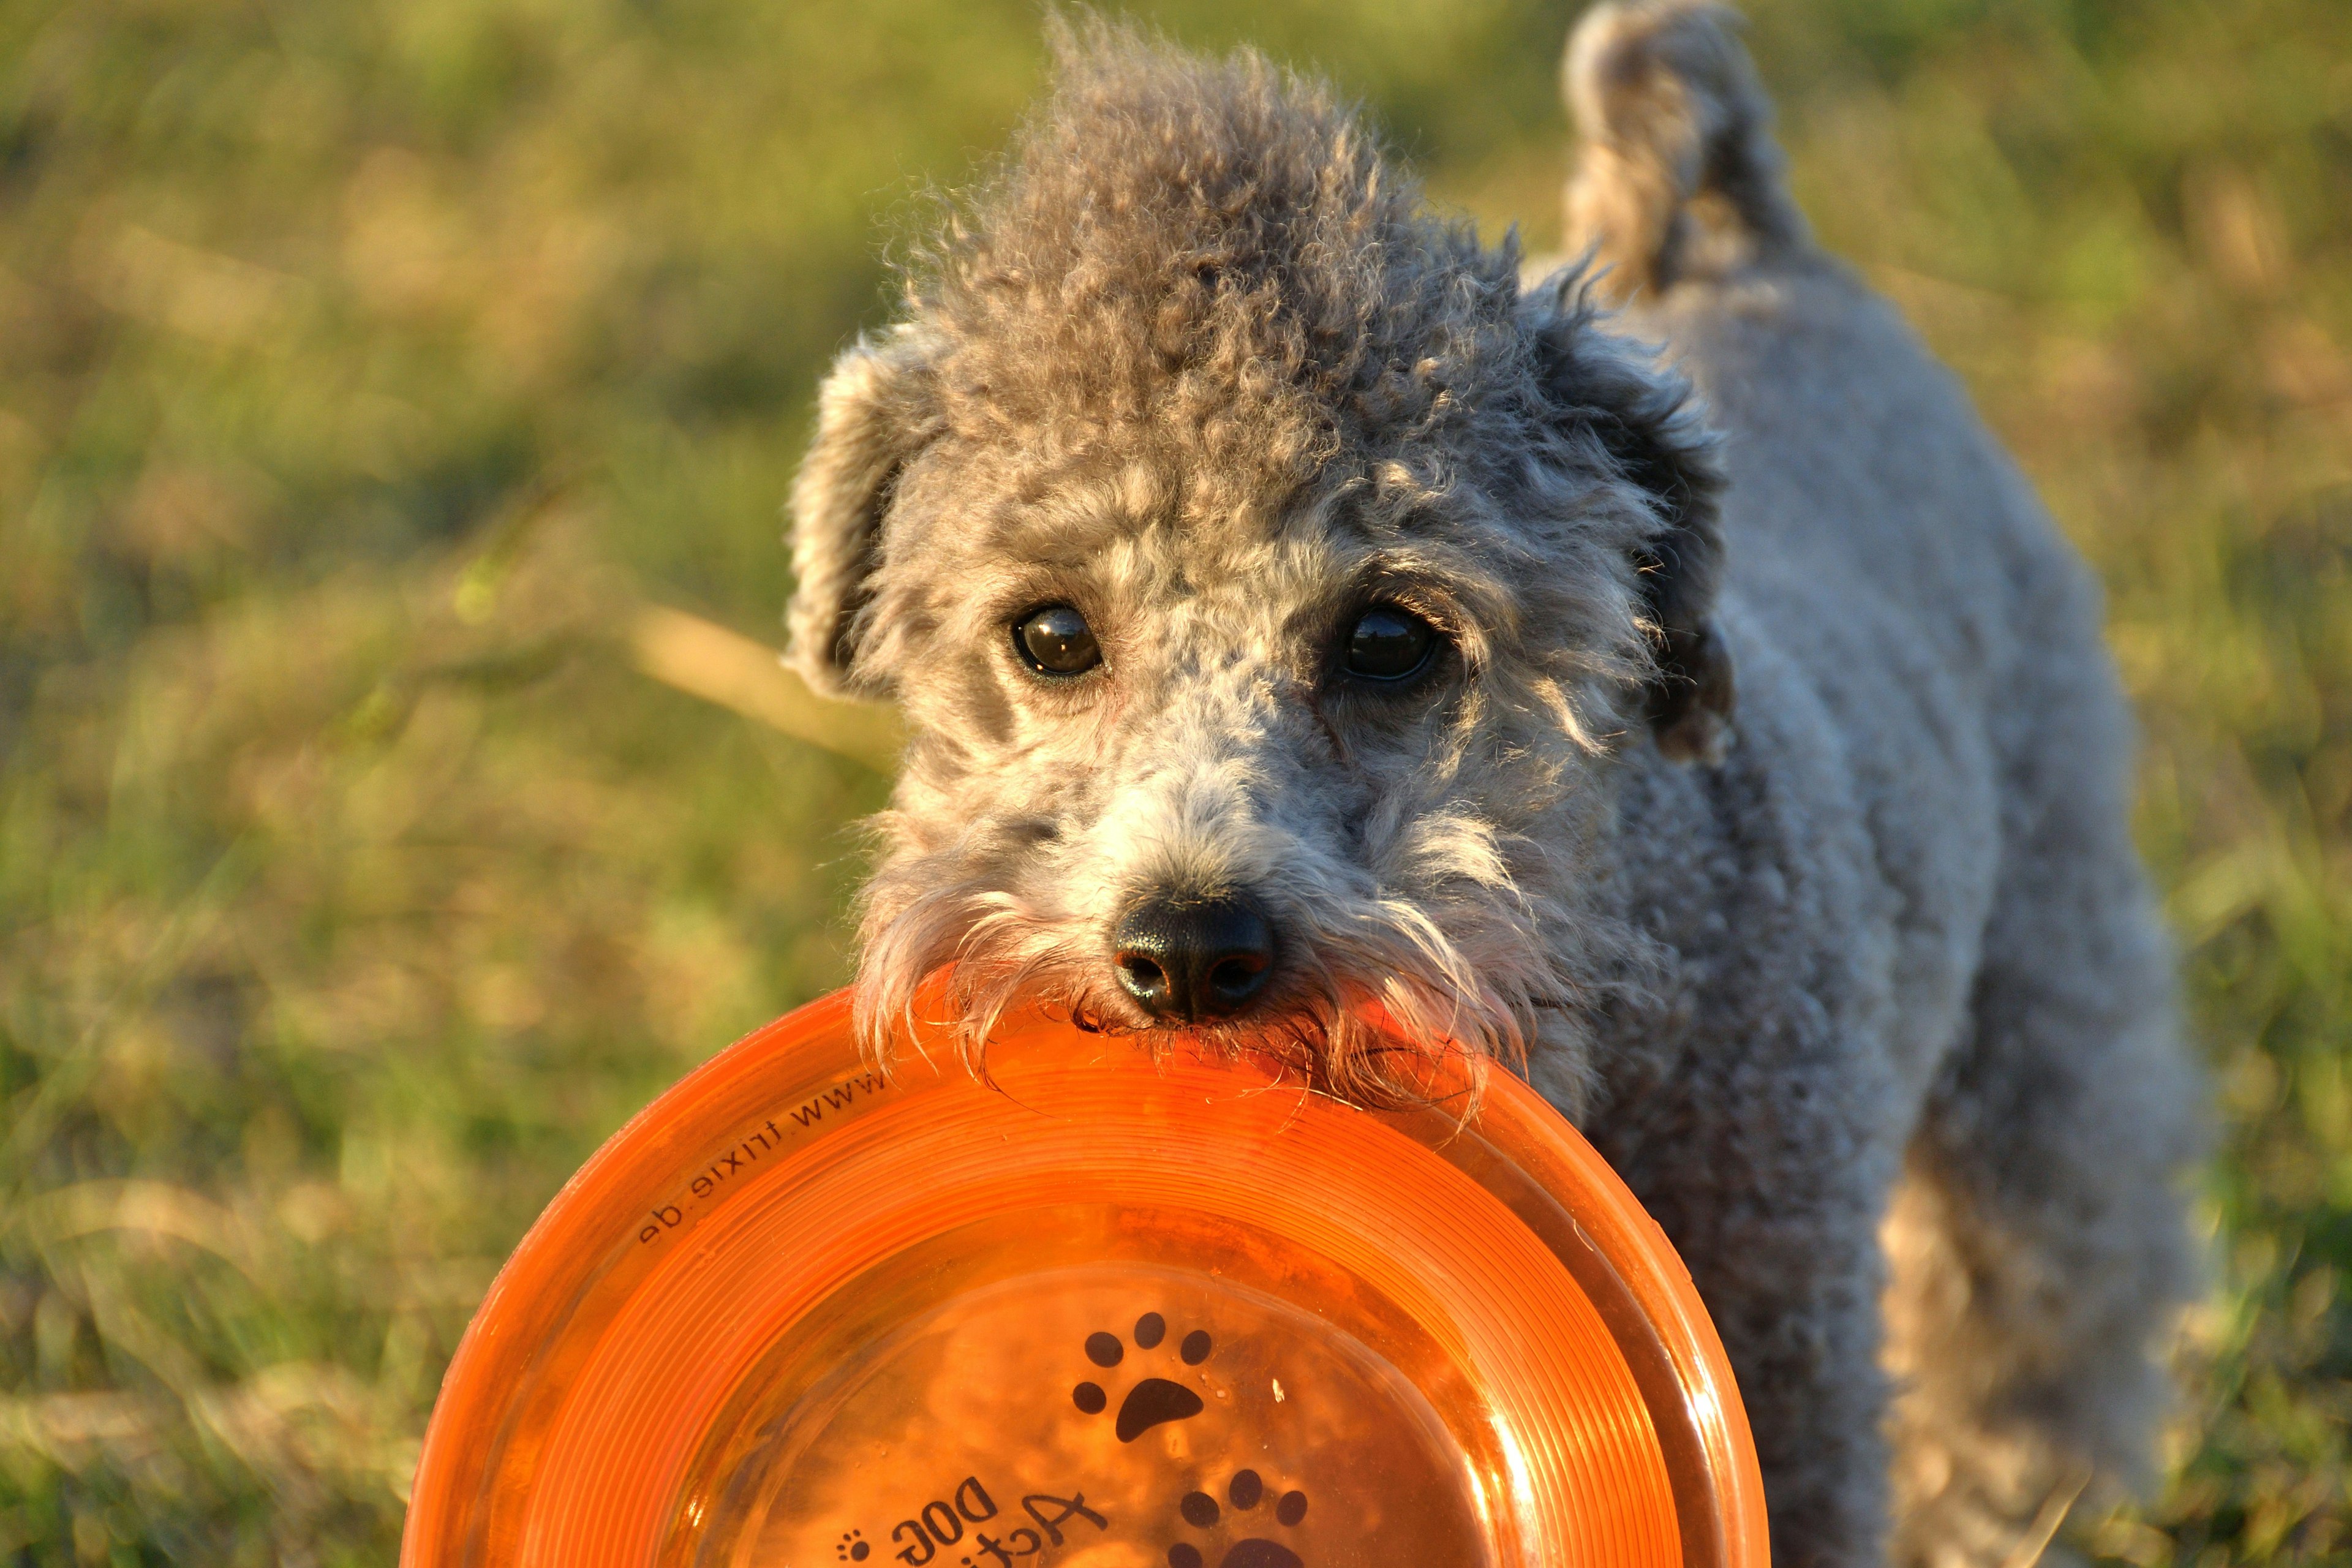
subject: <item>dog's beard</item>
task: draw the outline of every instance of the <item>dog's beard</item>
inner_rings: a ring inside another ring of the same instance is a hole
[[[1321,908],[1295,905],[1276,911],[1283,952],[1267,997],[1244,1016],[1173,1026],[1149,1019],[1118,986],[1099,921],[1047,914],[1019,895],[979,881],[951,879],[936,857],[883,869],[867,890],[855,1016],[862,1046],[887,1071],[897,1041],[950,1044],[971,1070],[984,1076],[986,1044],[1009,1012],[1032,1006],[1099,1033],[1132,1035],[1156,1048],[1183,1044],[1234,1055],[1256,1054],[1324,1093],[1369,1106],[1426,1102],[1451,1077],[1441,1070],[1447,1061],[1524,1063],[1533,1044],[1570,1031],[1591,989],[1560,953],[1562,928],[1583,923],[1560,908],[1544,906],[1508,883],[1475,885],[1465,895],[1412,898],[1389,893]]]

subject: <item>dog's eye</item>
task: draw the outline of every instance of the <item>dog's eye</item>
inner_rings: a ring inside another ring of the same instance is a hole
[[[1042,672],[1058,676],[1075,676],[1100,664],[1100,652],[1094,635],[1079,612],[1067,605],[1054,605],[1033,611],[1013,625],[1013,644],[1030,664]]]
[[[1366,679],[1400,681],[1419,673],[1427,664],[1438,639],[1434,628],[1425,620],[1395,605],[1381,605],[1366,610],[1356,623],[1349,640],[1346,658],[1348,673]]]

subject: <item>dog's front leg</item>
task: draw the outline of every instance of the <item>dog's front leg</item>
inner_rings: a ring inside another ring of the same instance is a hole
[[[1882,1262],[1876,1233],[1899,1157],[1885,1131],[1887,1082],[1866,1045],[1790,1039],[1811,1031],[1786,1021],[1767,1038],[1717,1056],[1624,1120],[1603,1115],[1590,1131],[1680,1249],[1734,1363],[1762,1464],[1777,1568],[1866,1568],[1883,1562],[1887,1527],[1887,1452],[1882,1431],[1889,1390],[1879,1365]]]

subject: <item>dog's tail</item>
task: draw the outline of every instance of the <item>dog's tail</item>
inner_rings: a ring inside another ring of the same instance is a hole
[[[1739,36],[1740,17],[1715,0],[1610,0],[1589,12],[1570,37],[1563,71],[1564,92],[1582,138],[1580,159],[1566,193],[1570,253],[1590,252],[1602,270],[1597,285],[1612,300],[1660,291],[1686,278],[1725,276],[1810,249],[1807,225],[1785,188],[1782,156],[1770,133],[1771,109]]]

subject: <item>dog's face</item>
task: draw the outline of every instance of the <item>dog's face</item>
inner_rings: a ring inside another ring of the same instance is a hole
[[[1679,396],[1601,338],[1570,295],[1522,303],[1512,255],[1423,215],[1343,114],[1250,59],[1213,67],[1102,35],[1066,61],[1061,89],[1003,182],[975,205],[916,285],[907,322],[845,356],[827,384],[818,439],[796,487],[795,659],[820,687],[897,697],[915,733],[866,902],[859,1010],[869,1030],[887,1029],[929,983],[976,1045],[1008,1002],[1036,998],[1101,1028],[1182,1030],[1277,1049],[1333,1089],[1374,1096],[1389,1086],[1383,1045],[1519,1049],[1571,1004],[1590,912],[1575,872],[1607,751],[1648,715],[1686,729],[1705,683],[1660,663],[1705,647],[1712,475]]]

